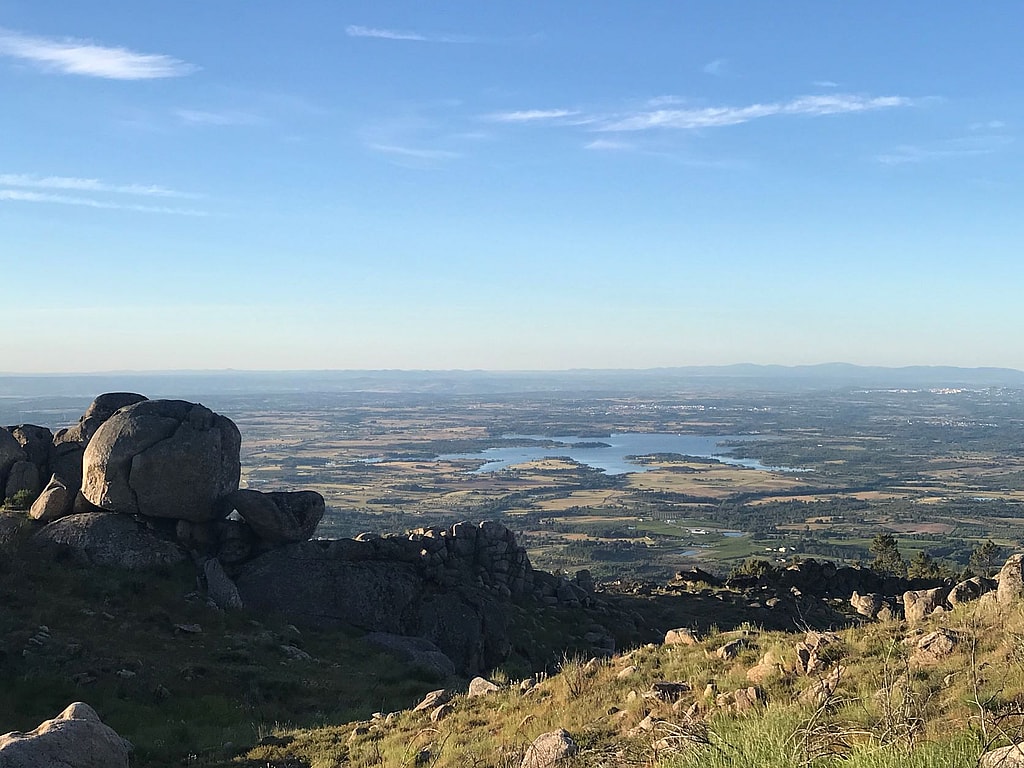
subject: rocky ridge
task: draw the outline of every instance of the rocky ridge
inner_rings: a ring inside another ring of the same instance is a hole
[[[516,601],[533,600],[547,607],[592,607],[595,601],[592,582],[583,574],[575,580],[534,571],[512,532],[498,522],[458,523],[444,529],[422,529],[399,535],[365,534],[354,539],[309,541],[326,510],[322,495],[312,490],[264,492],[240,488],[240,434],[233,422],[201,405],[178,400],[150,400],[137,393],[107,393],[96,398],[75,426],[56,432],[30,424],[0,428],[0,481],[10,490],[35,497],[28,514],[42,526],[31,538],[37,548],[85,565],[141,570],[194,560],[212,602],[223,608],[282,614],[295,623],[322,628],[348,627],[426,641],[463,673],[478,672],[502,663],[512,650],[507,606]],[[589,633],[593,647],[610,652],[616,645],[608,629],[595,625]],[[50,473],[45,486],[38,480]]]

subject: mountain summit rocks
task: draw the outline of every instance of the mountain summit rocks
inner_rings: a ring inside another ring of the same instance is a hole
[[[82,494],[90,503],[104,510],[120,513],[203,522],[226,516],[227,512],[219,502],[238,488],[240,473],[240,434],[233,422],[200,405],[178,400],[147,400],[119,409],[100,425],[86,447],[83,462]]]
[[[282,545],[308,540],[324,515],[324,498],[313,490],[264,493],[239,489],[241,436],[234,422],[202,405],[181,400],[150,400],[141,394],[118,392],[98,396],[75,425],[52,434],[48,429],[27,424],[0,429],[0,482],[33,474],[14,470],[27,467],[50,482],[36,484],[30,517],[46,525],[33,537],[36,544],[68,554],[80,562],[135,570],[183,560],[189,551],[203,560],[215,555],[234,566]]]

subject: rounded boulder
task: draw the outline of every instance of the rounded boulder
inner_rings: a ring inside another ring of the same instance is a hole
[[[225,501],[226,506],[240,515],[259,538],[270,543],[291,543],[304,541],[310,538],[325,513],[325,503],[323,497],[315,491],[277,492],[264,493],[253,490],[244,489],[233,492]]]
[[[110,513],[83,513],[63,517],[43,527],[33,537],[33,542],[39,549],[52,551],[58,555],[66,554],[82,565],[112,567],[130,570],[142,570],[186,561],[186,553],[178,545],[164,539],[129,517]]]
[[[240,473],[240,433],[232,421],[198,404],[177,400],[145,400],[118,410],[98,428],[86,448],[83,460],[82,495],[93,505],[112,512],[202,522],[225,516],[220,500],[238,488]]]

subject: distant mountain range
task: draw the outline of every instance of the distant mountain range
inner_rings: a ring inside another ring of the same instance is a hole
[[[394,370],[280,371],[228,371],[110,372],[91,374],[36,375],[0,374],[0,397],[92,397],[104,391],[137,391],[152,397],[192,397],[202,395],[237,395],[267,393],[352,392],[466,394],[509,394],[539,392],[643,393],[649,394],[689,390],[804,390],[858,388],[977,388],[1000,387],[1024,390],[1024,371],[996,367],[970,368],[939,366],[884,367],[831,363],[795,366],[741,364],[722,366],[696,366],[634,370],[575,369],[562,371]]]

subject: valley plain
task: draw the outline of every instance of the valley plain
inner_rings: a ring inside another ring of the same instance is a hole
[[[437,378],[325,381],[260,381],[247,389],[200,376],[132,382],[152,398],[171,385],[235,420],[242,432],[243,485],[262,490],[315,489],[324,495],[329,509],[316,535],[324,537],[352,536],[364,531],[399,531],[461,520],[498,519],[517,532],[536,566],[550,570],[590,568],[597,579],[666,580],[677,570],[697,567],[724,575],[750,557],[781,563],[795,558],[822,557],[853,562],[870,560],[869,545],[878,532],[894,535],[906,560],[923,551],[957,571],[967,565],[971,552],[988,539],[1011,549],[1021,543],[1020,522],[1024,512],[1024,389],[974,382],[962,386],[950,372],[938,372],[932,381],[896,380],[858,386],[827,380],[739,377],[660,379],[538,377],[510,382],[466,378],[437,387]],[[617,457],[617,472],[603,471],[588,462],[625,434],[636,446],[663,435],[727,436],[713,451],[686,453],[651,451]],[[5,422],[32,421],[54,427],[67,425],[88,399],[68,396],[7,397],[3,402]],[[513,450],[526,458],[493,471],[489,452]]]

